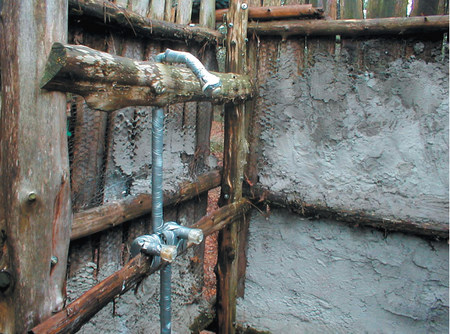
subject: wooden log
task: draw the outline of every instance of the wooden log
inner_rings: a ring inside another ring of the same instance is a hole
[[[162,106],[179,102],[208,100],[217,103],[244,100],[252,95],[252,88],[248,76],[231,73],[220,73],[212,72],[222,80],[222,87],[216,91],[210,96],[202,90],[201,83],[191,70],[184,67],[174,66],[151,62],[137,61],[94,50],[84,46],[66,45],[55,43],[52,48],[42,80],[41,85],[44,89],[76,93],[84,97],[88,105],[95,109],[109,111],[132,105],[147,106]]]
[[[159,268],[150,269],[149,262],[145,256],[139,255],[130,261],[120,270],[110,276],[89,290],[76,300],[70,304],[63,310],[57,313],[45,321],[33,328],[29,333],[44,333],[48,334],[53,333],[72,333],[76,331],[108,303],[118,296],[123,294],[130,289],[147,276],[157,271]],[[193,227],[202,229],[205,237],[223,228],[242,215],[250,209],[251,205],[248,200],[242,199],[241,201],[225,206],[213,212],[210,216],[206,216],[199,220]]]
[[[259,20],[259,19],[268,20],[273,19],[304,18],[323,18],[323,12],[322,8],[314,8],[312,4],[304,4],[302,5],[272,6],[258,7],[248,7],[248,19]],[[215,12],[216,21],[223,21],[224,16],[228,15],[228,9],[220,9]]]
[[[42,91],[38,84],[45,67],[45,59],[54,40],[66,41],[67,35],[67,5],[65,1],[55,0],[42,1],[30,0],[26,1],[10,1],[1,3],[0,37],[2,47],[0,51],[1,78],[0,165],[0,219],[1,235],[0,264],[2,279],[2,286],[0,294],[0,333],[26,333],[28,329],[62,308],[64,303],[67,257],[72,216],[70,200],[70,186],[66,121],[66,95],[61,93]]]
[[[420,34],[443,33],[448,31],[449,19],[448,15],[434,15],[436,16],[381,18],[376,19],[352,20],[302,20],[248,23],[248,33],[260,35],[276,35],[285,37],[295,35],[317,36],[338,35],[349,37],[385,35],[399,35]]]
[[[218,254],[217,267],[218,271],[217,288],[217,307],[218,333],[234,334],[236,330],[235,326],[236,312],[236,303],[238,279],[238,265],[239,237],[238,232],[243,222],[242,218],[221,231],[218,237]],[[221,189],[220,204],[229,204],[240,201],[242,197],[242,186],[244,166],[246,161],[247,145],[245,135],[245,104],[234,105],[228,104],[225,108],[224,131],[224,152],[223,173]],[[246,44],[245,40],[247,33],[248,11],[242,8],[243,0],[231,0],[227,22],[228,28],[227,39],[226,70],[237,73],[244,73],[246,58]]]
[[[71,240],[75,240],[107,229],[143,215],[150,213],[152,209],[152,195],[148,194],[139,194],[141,195],[131,196],[127,198],[113,202],[108,203],[98,207],[77,213],[75,213],[72,228]],[[166,206],[180,203],[186,201],[195,197],[202,193],[214,188],[220,185],[221,175],[220,170],[215,170],[199,176],[195,182],[181,184],[178,192],[170,194],[164,194],[164,205]]]
[[[121,31],[125,30],[129,33],[142,37],[158,38],[168,40],[194,41],[200,43],[222,44],[223,40],[223,36],[217,31],[202,27],[192,27],[144,17],[120,7],[108,1],[94,2],[87,0],[69,0],[69,16],[71,19],[84,20],[91,24],[95,23],[102,26],[106,26],[111,29],[116,29]]]
[[[449,239],[449,225],[445,223],[441,223],[430,221],[422,222],[402,219],[398,219],[394,217],[382,217],[365,211],[331,207],[321,204],[306,203],[300,198],[295,195],[285,194],[268,190],[258,186],[246,191],[246,193],[255,203],[259,203],[263,202],[274,206],[287,208],[305,217],[322,218],[332,219],[350,224],[354,226],[368,226],[385,231],[400,232],[429,237],[444,239]]]

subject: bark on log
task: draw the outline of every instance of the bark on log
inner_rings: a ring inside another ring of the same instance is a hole
[[[272,6],[260,7],[248,7],[248,19],[256,19],[254,20],[263,19],[267,20],[270,19],[276,19],[299,18],[323,18],[323,10],[320,8],[314,8],[312,4],[305,4],[301,5]],[[228,15],[228,9],[221,9],[216,11],[216,21],[223,21],[224,16]]]
[[[132,219],[137,218],[143,215],[150,213],[152,209],[152,195],[148,194],[140,194],[140,195],[129,197],[125,199],[109,203],[95,208],[80,212],[75,214],[72,229],[71,240],[75,240],[107,229],[121,224]],[[165,206],[176,204],[189,200],[200,194],[216,187],[220,185],[221,175],[220,170],[214,170],[198,177],[196,182],[181,184],[178,192],[164,195],[163,202]]]
[[[238,263],[239,241],[238,234],[244,218],[242,218],[221,231],[218,236],[217,285],[217,307],[218,333],[234,334],[236,330],[235,322],[236,316],[236,303],[238,279]],[[245,104],[233,105],[228,104],[225,109],[224,132],[224,157],[220,204],[229,204],[240,201],[242,197],[242,186],[244,166],[246,160],[247,146],[245,135]],[[246,58],[246,45],[245,38],[247,34],[248,11],[243,8],[244,0],[231,0],[227,23],[228,27],[227,38],[226,71],[244,73]]]
[[[221,44],[224,39],[221,33],[214,30],[202,27],[192,27],[144,17],[120,7],[108,1],[94,2],[87,0],[69,0],[69,17],[72,19],[83,20],[113,29],[124,30],[140,37],[157,38],[168,40],[194,41],[200,43]]]
[[[32,329],[30,333],[44,333],[48,334],[55,333],[72,333],[77,330],[108,303],[118,296],[123,294],[130,289],[147,276],[157,271],[160,268],[150,269],[149,262],[143,255],[139,255],[126,264],[123,268],[112,275],[89,290],[61,311]],[[243,199],[241,201],[225,206],[215,211],[209,216],[205,216],[191,227],[202,229],[205,237],[223,228],[242,215],[251,208],[249,200]]]
[[[222,87],[210,96],[202,91],[201,83],[190,69],[157,63],[138,61],[94,50],[84,46],[66,45],[55,43],[49,56],[45,73],[41,82],[41,87],[47,89],[75,93],[84,97],[88,105],[92,108],[105,111],[111,111],[127,106],[164,106],[168,104],[190,101],[201,101],[206,100],[220,103],[244,100],[252,96],[252,86],[247,76],[230,73],[220,73],[212,72],[222,80]]]
[[[263,22],[253,23],[249,21],[248,28],[248,34],[267,35],[277,35],[285,37],[293,35],[320,36],[340,35],[346,37],[370,36],[379,35],[398,35],[440,33],[448,32],[449,26],[449,19],[448,15],[438,15],[434,16],[418,17],[366,19],[361,20],[357,19],[343,20],[305,20],[285,21]]]
[[[324,205],[307,203],[301,199],[291,195],[274,192],[258,187],[253,187],[245,193],[256,203],[264,202],[270,205],[272,204],[279,207],[285,207],[305,217],[323,218],[327,218],[348,223],[354,226],[368,226],[387,231],[394,231],[429,237],[449,239],[449,224],[431,222],[420,222],[389,217],[382,217],[360,210],[352,210],[328,207]]]
[[[41,91],[38,83],[45,67],[45,59],[54,40],[64,41],[67,35],[67,5],[65,1],[55,0],[42,1],[30,0],[26,1],[1,1],[0,37],[2,46],[0,52],[2,101],[0,123],[0,266],[2,278],[11,278],[10,284],[0,288],[0,333],[22,333],[63,307],[65,296],[65,282],[71,221],[70,189],[68,151],[66,127],[66,94]]]

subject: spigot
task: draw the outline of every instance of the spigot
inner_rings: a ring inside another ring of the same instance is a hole
[[[156,233],[151,235],[144,235],[137,238],[132,243],[130,252],[132,257],[134,257],[140,253],[155,257],[160,257],[164,261],[170,263],[176,258],[177,254],[177,247],[173,245],[167,245],[163,243],[160,237]]]
[[[203,240],[203,232],[201,229],[191,228],[177,224],[176,222],[168,222],[163,225],[162,231],[166,236],[169,231],[175,235],[171,238],[186,240],[190,244],[194,244],[199,245]],[[173,241],[176,242],[176,240]]]

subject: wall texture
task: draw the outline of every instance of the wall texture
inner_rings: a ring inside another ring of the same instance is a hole
[[[268,190],[296,198],[311,204],[320,204],[333,210],[360,210],[380,217],[410,220],[420,223],[431,222],[448,225],[448,156],[449,110],[448,52],[437,39],[433,43],[412,39],[389,39],[349,40],[335,46],[328,40],[262,40],[256,67],[259,91],[252,126],[251,152],[256,155],[258,185]],[[331,220],[307,220],[284,210],[271,208],[271,214],[267,219],[255,211],[250,220],[247,269],[244,296],[239,302],[237,318],[242,324],[276,333],[448,333],[448,244],[444,241],[438,242],[400,233],[387,234],[368,228],[356,228]]]
[[[449,262],[447,242],[436,242],[398,233],[387,234],[368,228],[352,228],[345,224],[327,220],[309,220],[275,208],[268,219],[255,211],[251,218],[245,296],[239,300],[237,311],[238,321],[261,330],[268,330],[274,333],[448,333],[449,314],[448,277]]]

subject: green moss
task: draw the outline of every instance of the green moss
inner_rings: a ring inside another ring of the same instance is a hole
[[[206,310],[199,314],[199,315],[194,321],[192,325],[189,328],[191,332],[191,333],[196,334],[205,329],[213,322],[214,318],[214,313],[210,310]]]
[[[261,331],[251,327],[248,327],[248,325],[245,329],[243,326],[239,325],[237,325],[236,332],[238,334],[271,334],[271,332],[267,331]]]

